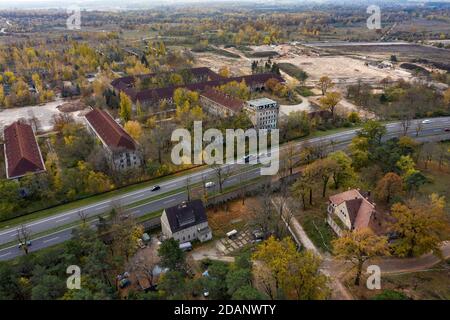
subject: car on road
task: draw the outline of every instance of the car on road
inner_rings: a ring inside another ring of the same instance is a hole
[[[156,185],[152,187],[151,189],[152,193],[154,191],[160,190],[162,188],[158,185]]]
[[[242,158],[245,163],[248,163],[252,160],[256,158],[256,156],[254,155],[247,155]]]
[[[18,249],[22,249],[23,246],[25,246],[25,243],[21,242],[18,244]],[[32,245],[32,243],[29,239],[27,242],[26,240],[26,246],[28,247]]]
[[[215,186],[215,182],[210,181],[205,183],[205,188],[211,188]]]
[[[425,120],[424,120],[420,123],[424,124],[427,124],[433,122],[431,120],[427,119]]]
[[[444,128],[444,132],[450,132],[450,128]]]

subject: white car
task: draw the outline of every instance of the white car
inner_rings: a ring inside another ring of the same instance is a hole
[[[211,181],[205,183],[205,188],[211,188],[215,186],[215,183]]]
[[[420,123],[424,124],[427,124],[433,122],[431,120],[427,119],[425,120],[424,120]]]

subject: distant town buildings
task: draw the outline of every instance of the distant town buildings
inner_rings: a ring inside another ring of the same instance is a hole
[[[17,179],[31,173],[34,174],[47,171],[46,170],[40,149],[31,126],[27,124],[19,122],[15,122],[4,129],[4,147],[6,171],[7,179]]]
[[[227,117],[239,113],[243,109],[245,102],[242,100],[233,97],[211,87],[207,87],[200,95],[200,103],[204,110],[209,113],[223,117]]]
[[[275,129],[277,128],[279,112],[279,105],[276,101],[266,98],[259,98],[261,99],[250,100],[246,102],[245,109],[249,115],[249,117],[256,129]]]
[[[101,141],[113,168],[115,170],[123,171],[141,166],[142,162],[142,154],[138,149],[138,145],[132,138],[112,117],[108,112],[100,109],[94,109],[86,114],[86,121],[91,132]]]
[[[357,230],[363,228],[369,228],[373,231],[378,234],[382,233],[383,223],[384,217],[376,211],[375,204],[369,200],[368,196],[363,194],[357,189],[352,189],[329,197],[327,222],[339,237],[342,235],[343,231],[350,230]]]
[[[198,240],[202,242],[210,240],[212,237],[211,229],[209,227],[205,208],[201,200],[197,199],[189,202],[182,202],[181,204],[165,209],[161,217],[161,222],[162,232],[165,238],[173,238],[181,243],[183,243]]]

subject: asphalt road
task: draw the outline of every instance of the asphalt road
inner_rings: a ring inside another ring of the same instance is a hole
[[[174,191],[186,186],[186,178],[192,184],[217,180],[217,176],[213,168],[209,168],[198,172],[193,173],[188,176],[177,177],[160,183],[161,189],[157,191],[151,192],[151,186],[77,209],[57,214],[53,216],[36,220],[26,224],[27,229],[34,235],[58,228],[62,230],[40,237],[34,238],[29,251],[35,251],[70,239],[71,229],[63,227],[80,220],[79,211],[82,210],[87,217],[93,217],[107,212],[117,205],[130,207],[126,211],[137,217],[178,204],[187,199],[187,195],[184,189],[179,192]],[[428,123],[423,123],[418,139],[426,141],[431,140],[450,139],[450,132],[445,132],[443,128],[450,128],[450,117],[430,118]],[[336,150],[345,148],[359,129],[355,129],[321,137],[295,142],[298,147],[306,143],[312,145],[328,145],[332,142],[331,148]],[[260,168],[249,167],[247,171],[244,164],[229,164],[223,166],[234,172],[224,183],[224,187],[238,185],[244,181],[252,180],[260,175]],[[17,227],[6,228],[0,231],[0,245],[16,241],[17,235]],[[0,260],[8,260],[22,254],[15,244],[0,250]],[[402,134],[403,130],[399,122],[386,125],[388,132],[384,139],[388,139]],[[420,120],[416,120],[411,123],[409,135],[415,138],[415,129]],[[132,204],[147,199],[147,203],[133,207]],[[287,146],[282,146],[280,151],[286,150]],[[157,196],[160,198],[154,200],[148,199]],[[163,194],[173,191],[168,196]]]

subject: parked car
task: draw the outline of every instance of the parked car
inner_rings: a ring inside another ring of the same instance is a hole
[[[122,289],[128,287],[130,284],[131,286],[131,281],[127,278],[123,278],[123,279],[119,281],[119,287]]]
[[[445,128],[444,131],[446,132],[450,132],[450,128]]]
[[[143,233],[142,238],[143,242],[146,243],[150,242],[151,238],[148,233]]]
[[[151,190],[153,192],[161,189],[162,188],[158,185],[156,185],[152,187]]]
[[[260,230],[253,230],[252,233],[253,238],[255,241],[258,240],[263,240],[264,238],[264,233]]]
[[[192,250],[192,246],[191,242],[184,242],[186,243],[181,243],[179,246],[179,247],[181,250],[187,252],[185,251],[190,251]]]
[[[236,229],[232,230],[225,235],[230,239],[232,239],[236,237],[238,233],[239,232]]]
[[[142,249],[146,248],[146,245],[145,245],[143,240],[142,239],[138,239],[137,242],[138,247]]]

